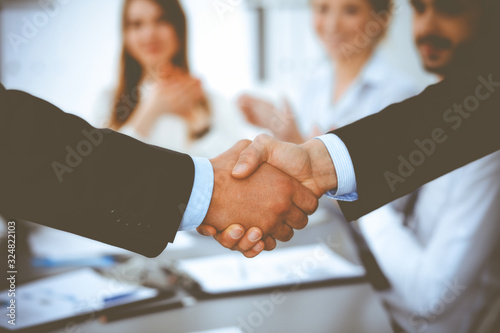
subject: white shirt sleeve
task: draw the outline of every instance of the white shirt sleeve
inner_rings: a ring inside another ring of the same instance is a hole
[[[344,143],[337,135],[331,134],[316,137],[324,143],[333,161],[337,175],[338,181],[338,187],[327,192],[327,196],[340,201],[355,201],[358,199],[356,178],[353,164],[349,153]]]
[[[212,196],[214,184],[214,173],[213,168],[209,160],[205,158],[192,157],[195,168],[195,174],[192,192],[178,231],[183,231],[197,228],[203,221],[209,208]]]
[[[467,285],[471,292],[480,285],[479,276],[490,263],[490,255],[498,242],[500,210],[499,202],[500,194],[500,181],[498,177],[500,168],[498,152],[496,156],[492,156],[479,160],[444,177],[455,177],[450,180],[456,187],[449,189],[435,190],[424,195],[435,195],[431,199],[446,196],[446,205],[441,208],[436,218],[431,220],[432,214],[425,214],[431,207],[433,200],[426,200],[424,205],[418,209],[415,217],[421,227],[427,225],[424,239],[420,239],[409,229],[402,225],[403,215],[392,210],[390,206],[385,206],[360,219],[360,226],[367,241],[382,269],[393,285],[398,294],[399,302],[403,302],[405,307],[418,314],[424,315],[429,312],[436,300],[442,299],[444,292],[450,292],[449,284]]]

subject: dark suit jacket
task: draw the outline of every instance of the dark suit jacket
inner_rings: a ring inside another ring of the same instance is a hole
[[[149,257],[158,256],[174,238],[190,196],[194,178],[194,164],[189,156],[142,143],[131,138],[109,130],[96,129],[78,117],[64,113],[49,103],[19,91],[7,91],[0,84],[0,214],[9,219],[22,219],[70,232],[133,251]]]
[[[353,161],[357,182],[359,200],[352,202],[341,202],[340,206],[347,220],[354,220],[390,202],[411,192],[428,182],[484,156],[500,149],[500,55],[498,39],[500,35],[500,14],[498,0],[493,0],[491,4],[492,24],[486,29],[487,33],[469,50],[470,56],[458,62],[452,74],[447,75],[445,80],[428,88],[420,95],[398,104],[390,106],[381,112],[333,132],[341,138],[346,145]]]

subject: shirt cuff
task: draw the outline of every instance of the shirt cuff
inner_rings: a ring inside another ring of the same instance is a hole
[[[358,199],[356,178],[353,163],[347,148],[342,140],[336,134],[328,134],[315,138],[322,141],[325,145],[329,153],[334,164],[338,180],[338,186],[337,188],[326,193],[327,196],[337,200],[350,202],[355,201]]]
[[[192,157],[195,169],[195,174],[192,192],[178,230],[183,231],[190,230],[199,227],[205,218],[209,208],[212,196],[214,184],[214,173],[213,168],[209,160],[205,158]]]

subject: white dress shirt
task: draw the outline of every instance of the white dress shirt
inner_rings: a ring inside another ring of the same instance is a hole
[[[423,90],[424,86],[419,86],[411,77],[400,71],[387,61],[381,53],[377,50],[367,62],[356,78],[347,89],[340,99],[334,101],[334,92],[337,84],[335,74],[336,70],[330,61],[323,63],[311,76],[302,90],[296,109],[297,123],[303,136],[309,139],[313,138],[314,129],[319,129],[321,133],[326,133],[349,124],[378,112],[390,105],[404,100],[414,96]]]
[[[392,290],[385,295],[389,311],[401,327],[409,332],[470,332],[471,326],[488,304],[500,291],[500,262],[498,258],[500,247],[500,151],[454,171],[421,187],[412,215],[404,225],[405,217],[400,208],[407,198],[400,199],[360,219],[360,227],[383,272],[392,284]]]
[[[342,127],[380,111],[390,105],[407,99],[419,93],[423,88],[388,62],[380,52],[376,51],[344,94],[338,101],[334,102],[333,95],[336,86],[335,75],[335,69],[329,61],[322,65],[316,73],[312,75],[302,94],[297,111],[297,122],[304,137],[309,138],[314,137],[313,132],[318,129],[323,133]],[[328,134],[318,137],[326,146],[330,154],[336,170],[338,179],[338,187],[333,191],[327,193],[328,196],[340,201],[355,201],[358,197],[354,167],[348,151],[344,143],[335,135]]]

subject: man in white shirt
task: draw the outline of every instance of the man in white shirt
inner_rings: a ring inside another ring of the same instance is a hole
[[[392,290],[385,293],[384,297],[389,312],[395,321],[405,332],[468,332],[475,331],[489,307],[500,294],[500,262],[494,258],[500,253],[499,241],[500,226],[500,152],[496,152],[450,173],[425,185],[415,192],[360,219],[359,224],[368,243],[383,271],[392,284]],[[440,0],[413,0],[414,18],[414,36],[423,65],[427,70],[444,78],[451,72],[459,70],[453,60],[459,57],[466,57],[464,45],[481,33],[480,23],[482,16],[480,3],[460,2],[444,2]]]
[[[380,266],[392,285],[392,290],[384,295],[387,307],[397,325],[410,332],[468,332],[476,330],[491,303],[495,301],[500,292],[500,263],[495,259],[499,252],[498,239],[500,232],[500,152],[496,152],[425,185],[416,192],[360,219],[360,226]],[[426,69],[445,77],[458,70],[455,59],[467,59],[466,46],[480,34],[484,8],[478,3],[468,1],[454,2],[435,0],[413,0],[412,4],[415,11],[414,29],[416,41]],[[327,188],[313,176],[317,160],[327,158],[307,156],[308,148],[279,143],[270,138],[262,137],[241,158],[252,170],[254,159],[285,167],[293,174],[308,181],[312,190],[319,194],[326,192]],[[342,199],[357,200],[356,188],[344,180],[355,178],[352,162],[348,157],[349,153],[339,138],[330,135],[319,138],[327,145],[338,173],[337,191],[331,195],[345,194]],[[308,170],[297,168],[305,162],[312,167]],[[302,153],[305,158],[299,158],[294,164],[288,156],[300,157]],[[456,104],[457,115],[466,111]],[[445,112],[445,120],[454,114]]]

